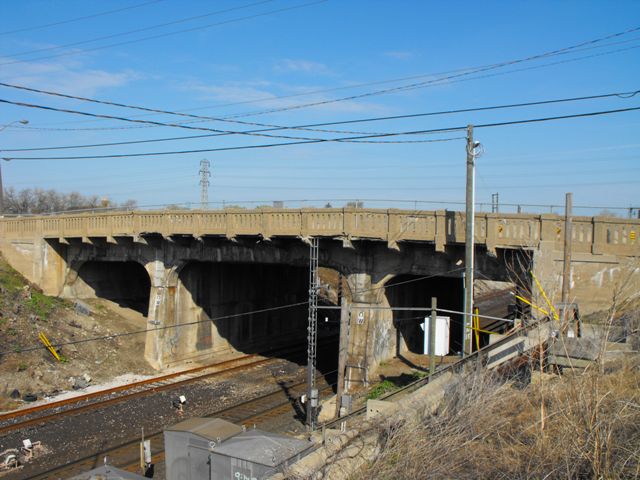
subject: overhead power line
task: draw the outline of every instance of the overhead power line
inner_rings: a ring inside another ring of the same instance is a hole
[[[176,20],[127,31],[94,38],[61,45],[42,48],[5,55],[1,56],[5,58],[14,58],[41,52],[61,49],[108,39],[124,36],[177,24],[195,20],[207,17],[226,13],[237,10],[243,9],[262,4],[272,2],[275,0],[261,0],[261,1],[235,7],[215,11],[200,15],[188,17]]]
[[[458,73],[455,75],[451,75],[430,80],[388,89],[364,93],[359,95],[311,103],[288,106],[276,111],[282,111],[309,107],[328,103],[332,103],[350,100],[364,96],[379,95],[396,91],[410,90],[439,84],[443,82],[449,82],[455,78],[518,63],[534,60],[541,58],[579,51],[581,47],[626,34],[640,29],[639,27],[628,30],[560,49],[520,59],[494,64],[455,70],[446,73]],[[162,113],[192,117],[205,121],[209,120],[239,122],[233,119],[249,116],[276,112],[274,109],[257,112],[251,112],[229,116],[222,118],[192,115],[188,115],[183,112],[173,112],[143,107],[139,107],[111,102],[72,96],[65,94],[35,89],[31,89],[31,91],[98,103],[129,108],[134,108],[154,113]],[[85,130],[110,130],[128,128],[146,128],[139,126],[137,127],[122,127],[88,128]],[[571,61],[614,53],[629,49],[621,49],[595,55],[568,60]],[[258,126],[279,127],[276,125],[262,124],[254,122],[246,122],[246,124]],[[8,84],[3,84],[4,86],[28,90],[30,88]],[[360,85],[370,85],[378,83],[387,83],[395,80],[387,80],[389,81],[375,82]],[[486,76],[479,76],[459,81],[466,81],[479,78],[483,78]],[[415,76],[406,78],[420,78],[428,75]],[[519,70],[512,70],[501,74],[512,73]],[[549,65],[553,65],[566,62],[556,62]],[[539,68],[545,65],[528,68]],[[583,49],[596,48],[592,46]],[[32,126],[27,129],[37,129]],[[198,123],[196,121],[184,123]],[[637,41],[637,38],[628,41]],[[640,47],[629,47],[631,49]],[[333,133],[343,133],[341,132],[329,132]],[[308,93],[298,95],[308,95]]]
[[[219,119],[214,117],[206,117],[125,104],[106,101],[71,95],[0,82],[1,87],[11,88],[36,93],[95,103],[139,110],[151,111],[181,116],[185,116],[252,125],[265,126],[269,128],[245,131],[244,134],[254,134],[282,130],[301,130],[328,133],[336,133],[358,135],[372,135],[378,133],[372,132],[362,132],[327,130],[316,129],[316,127],[393,120],[417,118],[422,117],[464,113],[545,105],[551,104],[601,99],[615,97],[626,99],[636,96],[640,90],[624,92],[618,92],[585,96],[508,104],[447,110],[410,114],[320,123],[292,126],[273,125],[239,121]],[[190,139],[207,138],[222,135],[227,135],[231,133],[222,133],[152,139],[70,146],[38,147],[22,149],[0,149],[0,151],[27,151],[50,150],[78,148],[88,148],[158,142],[171,141]]]
[[[234,119],[246,117],[276,113],[312,107],[328,105],[333,103],[356,100],[364,98],[383,95],[391,93],[408,91],[426,87],[488,77],[493,75],[487,75],[464,78],[473,75],[509,66],[552,56],[568,53],[568,51],[562,51],[555,53],[541,54],[525,58],[479,68],[470,71],[439,78],[391,88],[363,93],[335,99],[330,99],[314,102],[258,111],[241,113],[224,117],[227,119]],[[581,59],[590,58],[633,49],[640,47],[636,46],[582,57],[555,62],[545,65],[534,67],[523,68],[522,70],[538,68],[545,66],[567,63]],[[512,70],[501,74],[507,74],[516,72],[519,70]],[[573,48],[567,46],[567,50]]]
[[[450,127],[433,129],[396,132],[356,137],[350,137],[327,139],[317,139],[280,143],[221,147],[210,149],[202,149],[138,153],[103,155],[47,157],[3,157],[4,160],[64,160],[89,159],[126,158],[150,156],[202,153],[251,149],[271,148],[285,146],[333,142],[346,142],[374,138],[410,135],[416,135],[446,133],[466,130],[467,126]],[[556,116],[497,122],[474,125],[474,128],[485,128],[533,123],[599,116],[640,110],[640,106],[627,108]],[[25,106],[19,102],[15,102],[0,99],[0,103],[5,103]],[[455,140],[461,137],[446,139],[439,139],[439,141]],[[36,108],[37,106],[29,105]]]
[[[207,127],[186,125],[181,124],[160,122],[149,120],[144,120],[125,117],[94,113],[54,107],[7,100],[0,100],[0,102],[24,107],[33,108],[57,112],[86,116],[96,118],[101,118],[143,124],[149,124],[158,126],[179,128],[193,130],[209,131],[229,135],[244,135],[277,138],[283,138],[305,140],[311,140],[311,138],[305,137],[296,137],[279,135],[275,135],[264,133],[254,133],[246,131],[237,131],[217,129]]]
[[[219,117],[203,116],[174,111],[165,110],[148,107],[83,97],[51,91],[33,88],[25,86],[0,82],[0,86],[3,87],[52,96],[65,98],[98,104],[151,112],[178,116],[183,117],[201,119],[208,121],[214,121],[252,126],[269,127],[264,130],[255,130],[247,133],[254,133],[287,129],[294,129],[316,131],[326,133],[361,134],[368,134],[372,132],[350,132],[330,130],[319,130],[303,127],[288,127],[279,125],[237,120],[231,120]]]
[[[51,27],[80,21],[98,17],[118,13],[120,12],[139,8],[164,1],[165,0],[153,0],[144,3],[107,11],[97,13],[74,18],[70,19],[53,22],[51,23],[27,27],[9,31],[0,32],[0,36],[1,36],[47,28]]]
[[[92,342],[109,340],[156,331],[161,331],[206,323],[217,322],[217,321],[243,317],[257,314],[266,313],[304,306],[308,306],[308,301],[304,301],[280,306],[266,308],[245,312],[216,317],[216,318],[177,323],[171,325],[159,326],[127,332],[122,332],[83,339],[56,343],[51,346],[58,348],[66,346]],[[16,353],[21,354],[45,349],[44,345],[36,345],[32,346],[15,346],[9,350],[0,352],[0,356],[12,353]],[[411,282],[448,274],[460,269],[454,269],[447,272],[443,272],[437,275],[432,275],[419,278],[405,282],[399,282],[387,285],[386,288],[390,288]],[[369,290],[375,290],[386,287],[375,287]],[[368,290],[356,292],[361,293]]]
[[[448,71],[414,75],[383,80],[374,81],[329,88],[313,90],[299,93],[266,97],[248,100],[222,103],[204,106],[195,107],[179,110],[184,112],[201,110],[239,105],[265,102],[326,93],[343,90],[353,89],[385,84],[394,83],[428,77],[440,76],[473,70],[479,67],[467,67]],[[572,51],[572,53],[579,52],[596,48],[602,48],[639,41],[640,37],[634,37],[634,38],[622,41],[614,42],[601,45],[577,49]],[[625,50],[615,50],[598,55],[603,55]],[[591,56],[577,57],[575,60],[586,58],[591,58]],[[514,70],[506,73],[516,72],[521,70]],[[542,65],[555,65],[555,63]]]
[[[159,122],[148,120],[135,119],[126,117],[115,116],[60,108],[49,106],[12,101],[4,99],[0,99],[0,103],[4,103],[19,106],[80,115],[98,118],[105,118],[122,121],[135,123],[152,124],[158,126],[170,127],[194,130],[199,130],[215,132],[221,135],[240,135],[287,139],[298,140],[313,143],[317,140],[323,140],[314,138],[282,135],[277,135],[247,131],[240,131],[222,130],[199,126],[193,126],[180,124]],[[357,137],[352,137],[356,140],[360,140],[379,137],[388,135],[385,133],[379,133],[377,134],[368,134]],[[462,137],[455,137],[457,138],[445,139],[422,140],[424,142],[438,142],[456,140]],[[336,141],[347,142],[351,141],[350,137],[343,137],[345,138],[332,140],[328,138],[328,141]]]
[[[406,89],[408,90],[432,86],[476,80],[547,67],[610,54],[640,48],[640,45],[627,48],[566,60],[501,72],[454,80],[450,80],[446,77],[439,79],[436,83]],[[277,125],[236,120],[239,118],[251,116],[254,112],[221,117],[193,116],[201,119],[181,122],[182,125],[209,122],[210,120],[268,127],[265,131],[281,129],[294,129],[293,127],[282,127]],[[27,130],[56,131],[90,131],[123,130],[158,127],[155,125],[141,125],[139,126],[101,127],[84,127],[66,128],[23,126],[15,126],[11,128]],[[299,126],[295,129],[331,133],[358,134],[365,134],[374,132],[352,132],[340,130],[332,130],[313,128],[309,127],[345,123],[356,123],[361,121],[356,119],[355,121],[322,123]],[[163,113],[180,115],[185,111],[197,109],[188,109],[174,112],[157,110],[157,113]],[[77,123],[103,121],[100,119],[71,122],[59,122],[62,123]],[[131,117],[138,118],[154,115],[156,113],[148,113]],[[465,111],[473,111],[473,110],[450,111],[445,113],[459,113]],[[125,106],[129,108],[137,108],[133,106]],[[119,105],[112,102],[115,107]],[[46,90],[40,93],[48,93]],[[66,94],[58,94],[63,97]],[[82,96],[76,98],[82,100]],[[387,117],[392,120],[395,117]],[[513,105],[517,106],[527,106],[525,105]],[[4,84],[8,86],[12,84]],[[280,97],[272,97],[275,99]]]
[[[49,55],[26,60],[16,60],[9,62],[0,63],[0,66],[26,62],[30,62],[65,56],[69,56],[101,50],[117,46],[127,45],[144,41],[171,36],[187,32],[196,31],[223,25],[234,23],[245,20],[261,17],[292,10],[306,7],[326,2],[328,0],[318,0],[311,2],[250,15],[227,20],[196,27],[139,38],[86,49],[82,49],[64,52],[57,54]]]
[[[637,185],[638,180],[618,181],[574,182],[525,184],[525,186],[512,182],[503,184],[480,186],[476,189],[489,192],[496,189],[518,189],[522,191],[542,188],[575,187],[623,185]],[[289,186],[257,184],[219,184],[218,191],[226,189],[257,191],[257,190],[278,192],[282,191],[295,192],[307,192],[311,191],[326,192],[329,187],[325,186]],[[345,186],[337,186],[331,185],[330,190],[354,194],[358,192],[376,192],[380,191],[380,186],[362,186],[360,181],[353,180],[351,185]],[[147,189],[123,190],[110,190],[101,194],[108,195],[124,195],[157,192],[166,192],[166,187],[156,187]],[[410,191],[419,192],[425,189],[424,185],[417,187],[407,187],[402,184],[392,185],[387,182],[384,187],[388,190],[395,190],[406,192]],[[442,186],[442,182],[436,182],[433,187],[429,186],[429,191],[454,192],[460,192],[460,185]],[[490,205],[490,202],[475,202],[485,205]]]
[[[91,342],[108,340],[156,331],[160,331],[205,323],[208,323],[235,318],[269,312],[293,308],[308,305],[308,301],[304,301],[280,306],[227,315],[209,319],[178,323],[170,325],[160,326],[128,332],[115,333],[111,334],[66,342],[61,342],[51,345],[56,348],[65,346]],[[29,347],[15,347],[10,350],[0,352],[0,356],[10,353],[25,353],[44,349],[45,347],[41,345],[37,345]]]
[[[97,144],[79,145],[25,148],[19,149],[0,149],[0,152],[18,152],[33,151],[56,150],[103,147],[108,146],[118,146],[136,144],[151,143],[191,139],[207,138],[221,136],[228,134],[205,134],[203,135],[187,136],[133,141],[126,141]],[[442,139],[416,140],[388,141],[376,141],[368,142],[364,140],[353,140],[353,143],[374,143],[378,144],[383,143],[403,144],[422,143],[432,143],[462,139],[466,137],[454,137],[456,138]],[[343,132],[350,134],[366,133],[364,132]],[[368,135],[374,133],[367,133]]]
[[[324,205],[328,203],[334,204],[352,202],[400,204],[410,204],[414,206],[412,215],[419,217],[430,215],[429,211],[425,211],[422,205],[465,205],[465,201],[416,199],[407,198],[403,199],[394,199],[371,197],[359,197],[321,198],[288,199],[278,199],[286,205],[297,204],[302,205],[319,204]],[[129,211],[130,207],[111,206],[109,207],[97,207],[56,211],[50,211],[37,213],[11,214],[7,214],[6,217],[23,216],[43,216],[89,212],[98,213],[116,211]],[[210,201],[207,205],[216,205],[224,208],[230,205],[271,205],[274,199],[250,200],[231,199],[224,201]],[[553,209],[563,209],[565,204],[545,204],[513,203],[501,202],[500,207],[542,208],[546,210]],[[181,206],[191,209],[195,202],[176,202],[157,204],[148,204],[136,205],[136,210],[147,209],[163,210],[171,206]],[[574,205],[573,209],[608,210],[618,210],[628,212],[630,206],[594,205]],[[488,206],[488,202],[476,201],[476,206]],[[190,177],[197,178],[196,174]]]

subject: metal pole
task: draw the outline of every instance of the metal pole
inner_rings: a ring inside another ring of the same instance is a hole
[[[473,125],[467,126],[466,163],[466,217],[465,240],[465,295],[464,316],[462,324],[462,356],[466,355],[471,344],[469,333],[467,326],[473,310],[474,257],[474,230],[475,224],[474,220],[475,212],[475,165],[473,131]]]
[[[565,208],[565,224],[564,247],[563,272],[562,291],[563,317],[562,319],[564,328],[567,319],[567,307],[569,300],[571,276],[571,257],[572,235],[572,193],[566,193]]]
[[[461,352],[463,356],[464,355],[465,343],[465,338],[464,327],[465,329],[464,320],[464,312],[466,312],[467,311],[466,306],[466,299],[467,301],[466,292],[466,275],[464,271],[462,273],[463,290],[462,309],[463,314],[462,318],[463,322],[462,321],[463,325]]]
[[[307,395],[306,422],[309,430],[314,432],[315,426],[315,410],[317,406],[318,398],[318,392],[316,388],[316,379],[317,339],[317,318],[318,302],[319,282],[318,271],[319,239],[316,237],[312,237],[310,243],[310,261],[309,284],[309,303],[308,326],[308,350],[307,373]]]
[[[339,348],[338,369],[338,374],[336,392],[336,409],[335,416],[339,417],[340,413],[342,398],[344,391],[344,377],[346,365],[346,360],[348,348],[348,326],[350,318],[350,307],[345,297],[342,297],[341,305],[340,318]]]
[[[2,165],[2,161],[0,158],[0,215],[4,214],[4,195],[3,190],[2,173],[1,169]]]
[[[431,301],[431,314],[429,328],[429,353],[430,357],[429,370],[429,374],[432,375],[434,374],[436,368],[435,357],[435,338],[436,332],[437,310],[437,298],[432,296]]]

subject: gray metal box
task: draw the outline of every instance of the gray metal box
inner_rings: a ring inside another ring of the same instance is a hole
[[[164,431],[165,445],[166,471],[167,479],[174,480],[261,480],[279,471],[308,453],[314,447],[311,442],[300,440],[255,429],[245,431],[240,427],[220,419],[206,418],[194,418],[180,423]]]

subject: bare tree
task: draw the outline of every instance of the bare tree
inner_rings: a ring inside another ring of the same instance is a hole
[[[106,208],[123,208],[131,210],[135,208],[138,203],[134,200],[128,200],[121,204],[114,202],[107,198],[99,198],[97,195],[85,196],[77,192],[64,193],[58,192],[52,189],[46,190],[38,188],[16,191],[13,187],[9,187],[5,192],[4,201],[5,209],[5,213],[12,214],[35,214],[61,212],[63,211],[101,209]]]

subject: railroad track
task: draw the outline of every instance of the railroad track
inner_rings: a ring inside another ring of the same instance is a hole
[[[281,416],[291,413],[294,399],[306,392],[306,380],[280,385],[279,389],[240,403],[211,413],[206,416],[220,418],[238,424],[244,425],[250,428],[264,424]],[[139,473],[139,438],[104,451],[82,458],[72,463],[43,472],[27,478],[38,479],[67,478],[88,471],[101,465],[104,457],[109,458],[109,464],[128,471]],[[157,465],[164,461],[164,446],[163,429],[147,435],[145,439],[151,441],[152,463]],[[324,375],[318,385],[321,398],[326,398],[332,394],[337,370]],[[330,382],[326,380],[327,376],[334,379]]]
[[[237,358],[205,366],[201,366],[132,383],[43,404],[10,412],[0,415],[0,437],[14,431],[56,420],[66,416],[80,414],[115,404],[132,400],[136,398],[153,394],[224,374],[259,366],[271,362],[274,358],[263,358],[264,354],[283,356],[294,358],[305,350],[297,346],[247,355]]]

